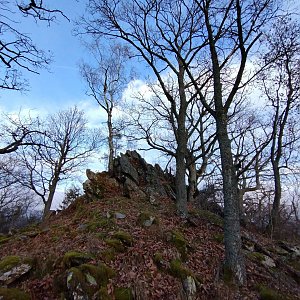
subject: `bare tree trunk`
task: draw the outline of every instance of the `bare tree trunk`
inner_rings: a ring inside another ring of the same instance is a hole
[[[113,138],[113,133],[112,116],[112,110],[110,109],[106,112],[108,112],[107,127],[108,125],[108,137],[109,153],[108,168],[108,172],[111,173],[112,173],[113,169],[114,149]]]
[[[177,125],[176,138],[177,142],[176,157],[176,194],[177,208],[178,214],[182,217],[187,217],[187,189],[185,180],[186,172],[186,165],[187,143],[186,118],[187,103],[185,87],[184,78],[185,69],[182,61],[178,58],[178,63],[179,71],[177,76],[178,82],[179,93],[180,103],[179,111],[177,114],[175,101],[171,102],[173,112],[177,118]]]
[[[228,135],[226,115],[224,113],[216,116],[217,133],[220,149],[222,169],[224,201],[224,232],[225,254],[225,272],[231,272],[239,284],[244,284],[246,280],[246,273],[242,251],[242,247],[240,231],[240,214],[238,196],[238,187],[236,174],[232,156],[230,140]]]
[[[188,172],[189,170],[188,179],[188,197],[188,201],[190,201],[190,202],[194,200],[194,196],[197,188],[197,173],[196,166],[195,162],[190,162],[190,163],[188,166]]]
[[[273,161],[272,160],[272,164],[274,179],[274,196],[271,214],[270,221],[268,227],[268,229],[272,231],[276,229],[278,227],[280,219],[280,214],[279,209],[280,211],[281,193],[282,195],[281,181],[279,168],[279,164],[277,160]]]
[[[185,110],[183,113],[179,112],[178,123],[177,138],[176,161],[176,195],[177,211],[180,216],[185,218],[187,215],[187,190],[185,178],[186,172],[186,158],[187,142],[185,124]]]
[[[239,206],[240,221],[243,222],[244,220],[244,207],[243,209],[244,200],[245,190],[243,188],[239,188],[237,192],[237,194]]]
[[[59,179],[59,176],[57,175],[55,175],[53,179],[51,184],[49,186],[49,194],[47,199],[45,205],[43,213],[43,220],[45,220],[49,214],[50,212],[51,207],[54,197],[54,196]]]

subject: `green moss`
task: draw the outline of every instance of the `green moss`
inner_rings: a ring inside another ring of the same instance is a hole
[[[59,241],[60,239],[60,237],[56,236],[52,236],[51,239],[51,241],[55,243]]]
[[[150,227],[145,225],[146,221],[152,221],[152,224],[154,224],[158,225],[159,223],[159,222],[158,218],[153,216],[154,215],[148,212],[141,212],[138,217],[137,221],[137,225],[144,227]]]
[[[132,300],[134,299],[132,293],[131,289],[130,288],[126,288],[119,287],[115,288],[114,292],[115,300]]]
[[[62,261],[65,268],[69,268],[71,267],[80,265],[93,259],[93,256],[89,254],[79,252],[75,251],[70,251],[66,253],[65,253]]]
[[[99,233],[95,233],[94,236],[99,239],[102,240],[104,240],[107,236],[107,234],[103,232],[97,232]]]
[[[116,256],[116,250],[114,248],[110,248],[105,250],[100,253],[100,256],[103,261],[108,263],[114,260]]]
[[[224,241],[224,234],[222,233],[218,233],[214,235],[213,238],[216,242],[221,243],[225,242]]]
[[[79,265],[79,269],[82,273],[86,274],[90,274],[96,281],[100,286],[104,286],[108,284],[108,280],[113,277],[115,276],[115,272],[109,267],[104,264],[100,264],[97,266],[92,265],[88,264],[84,264],[80,266]]]
[[[106,287],[101,287],[97,294],[98,294],[98,298],[96,299],[107,300],[111,300],[111,297],[109,295]]]
[[[3,244],[4,244],[10,240],[12,238],[8,237],[4,236],[5,235],[0,235],[0,245]]]
[[[183,266],[181,262],[182,261],[175,259],[177,260],[172,260],[170,264],[170,274],[175,277],[177,278],[184,279],[189,276],[190,276],[194,277],[192,272],[188,269]]]
[[[7,289],[9,288],[0,288],[0,298],[6,300],[30,300],[30,296],[26,293],[25,292],[15,288]]]
[[[184,238],[182,234],[180,232],[173,230],[175,231],[171,231],[171,241],[175,246],[176,248],[179,252],[181,256],[182,260],[186,261],[188,253],[187,248],[187,243]]]
[[[109,246],[116,250],[115,251],[119,252],[123,252],[127,249],[126,248],[122,242],[118,239],[106,239],[105,241],[108,246]]]
[[[286,299],[276,291],[265,286],[261,285],[260,285],[257,287],[259,292],[260,298],[262,300],[279,300]]]
[[[258,252],[250,252],[252,253],[248,253],[248,255],[247,255],[250,259],[262,262],[263,260],[264,262],[265,258],[263,254]]]
[[[11,269],[16,266],[21,262],[21,258],[18,256],[8,256],[4,258],[0,261],[0,272],[4,272],[3,273]]]
[[[113,238],[116,239],[120,240],[124,245],[128,246],[132,246],[133,242],[133,239],[129,233],[123,231],[119,231],[113,234]]]
[[[161,253],[158,252],[154,254],[153,260],[156,265],[160,268],[163,262],[163,257]]]
[[[113,228],[113,227],[115,223],[113,219],[106,218],[100,217],[98,218],[100,219],[95,219],[91,221],[86,224],[86,230],[89,232],[94,232],[101,228],[102,229],[107,229]]]
[[[80,290],[82,290],[84,294],[88,295],[88,299],[92,299],[95,295],[100,293],[100,290],[105,296],[105,289],[100,288],[105,288],[108,283],[109,279],[115,276],[115,272],[104,264],[100,264],[96,266],[88,264],[83,264],[78,267],[74,267],[69,270],[67,278],[67,285],[71,290],[76,291],[80,285]],[[100,297],[100,299],[106,299],[101,297]]]

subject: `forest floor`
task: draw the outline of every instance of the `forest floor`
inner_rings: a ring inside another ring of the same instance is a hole
[[[247,284],[242,287],[235,286],[222,275],[221,268],[224,255],[222,218],[209,212],[201,211],[190,205],[189,210],[193,217],[191,222],[183,222],[176,214],[174,202],[169,199],[159,199],[155,205],[144,199],[136,198],[125,198],[117,192],[103,199],[87,203],[82,196],[67,209],[52,217],[44,224],[28,227],[18,231],[0,244],[0,260],[9,255],[33,259],[33,269],[7,286],[21,289],[29,294],[32,299],[66,299],[66,271],[73,264],[66,261],[66,253],[78,252],[90,255],[89,263],[93,265],[103,263],[111,268],[116,274],[105,283],[106,298],[100,296],[95,299],[122,299],[115,296],[115,291],[118,287],[129,288],[135,296],[131,299],[185,299],[182,281],[189,274],[196,280],[196,290],[191,299],[300,299],[300,284],[277,260],[273,267],[262,263],[264,257],[257,251],[250,251],[251,245],[244,245],[247,275]],[[276,259],[281,255],[277,252],[271,250],[276,248],[276,241],[272,241],[261,234],[243,229],[243,234],[250,237],[263,249],[267,249]],[[299,260],[292,268],[299,268]]]

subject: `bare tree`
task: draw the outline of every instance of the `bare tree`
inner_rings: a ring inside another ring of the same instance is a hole
[[[195,92],[193,97],[187,96],[186,89],[189,85],[187,78],[186,69],[193,63],[198,47],[192,47],[194,37],[198,35],[193,28],[199,26],[198,7],[193,3],[186,4],[182,1],[89,1],[89,9],[92,19],[82,19],[82,25],[86,33],[90,33],[97,37],[109,36],[115,38],[119,38],[131,46],[135,59],[142,59],[152,71],[166,99],[169,103],[174,126],[174,134],[176,142],[175,156],[176,162],[176,200],[178,213],[185,218],[187,214],[187,193],[185,180],[187,143],[188,139],[186,129],[186,119],[188,103],[195,97]],[[169,83],[165,81],[166,75],[172,82],[171,90]]]
[[[20,149],[17,153],[17,170],[9,174],[24,187],[33,191],[42,199],[44,206],[44,218],[48,216],[57,186],[60,182],[74,176],[76,172],[84,165],[97,146],[97,137],[94,133],[87,130],[83,112],[78,110],[76,107],[68,110],[59,112],[54,115],[50,115],[45,121],[45,135],[41,135],[39,146],[33,146]],[[6,169],[6,174],[10,171]]]
[[[12,228],[17,227],[24,224],[28,218],[30,211],[36,207],[38,200],[32,191],[25,189],[16,181],[14,177],[7,174],[1,174],[0,183],[0,232],[6,232]],[[16,161],[9,155],[2,155],[0,159],[0,170],[9,168],[11,174],[16,167]]]
[[[299,76],[300,72],[300,29],[299,24],[285,18],[279,21],[268,36],[268,40],[269,52],[265,55],[265,60],[277,58],[275,62],[271,65],[267,72],[262,76],[263,90],[273,111],[272,122],[272,140],[271,144],[270,155],[274,179],[274,200],[269,225],[271,231],[278,228],[280,217],[280,207],[282,192],[281,174],[283,169],[289,167],[293,152],[295,152],[295,143],[300,138],[297,126],[299,115],[296,115],[299,106],[300,86]]]
[[[62,15],[67,18],[60,10],[52,9],[45,6],[42,0],[36,1],[32,0],[28,1],[16,2],[4,0],[0,0],[0,64],[1,68],[0,75],[0,89],[19,90],[26,88],[27,83],[22,77],[22,70],[30,72],[37,73],[40,68],[43,68],[48,65],[51,59],[47,53],[37,48],[29,34],[21,32],[18,28],[18,21],[15,16],[32,17],[36,20],[45,21],[49,23],[55,19],[57,14]]]
[[[2,148],[1,146],[0,151],[0,155],[10,153],[18,150],[19,147],[24,146],[34,145],[38,145],[38,141],[34,139],[37,135],[44,134],[39,129],[39,122],[38,118],[34,118],[21,116],[21,111],[18,116],[13,116],[6,114],[2,114],[0,126],[0,136]]]
[[[238,195],[240,207],[240,212],[241,220],[244,220],[244,197],[246,193],[254,192],[261,189],[263,184],[263,176],[268,166],[270,159],[268,154],[271,137],[271,131],[269,127],[269,121],[265,114],[260,113],[259,108],[254,106],[248,101],[240,101],[235,107],[234,112],[231,116],[229,123],[229,133],[232,146],[233,160],[236,170],[238,185]]]
[[[243,1],[233,0],[229,2],[200,0],[188,1],[180,0],[172,1],[168,0],[160,1],[146,0],[122,1],[101,1],[91,0],[89,4],[90,17],[81,20],[86,33],[100,36],[119,38],[131,45],[138,57],[143,59],[153,72],[171,106],[172,112],[176,121],[175,133],[176,141],[176,170],[177,204],[179,212],[186,213],[186,202],[187,196],[185,184],[186,153],[188,140],[187,136],[186,123],[188,103],[196,97],[214,118],[216,123],[216,132],[220,150],[223,181],[225,224],[225,265],[232,273],[237,282],[241,284],[245,283],[246,277],[244,262],[241,247],[237,177],[232,154],[231,143],[228,132],[228,112],[236,98],[237,92],[249,82],[255,74],[246,74],[246,64],[257,49],[263,29],[274,16],[276,9],[273,2],[269,0],[260,1],[250,0]],[[179,103],[176,102],[165,81],[164,74],[171,74],[178,93]],[[187,97],[186,89],[192,84],[195,90],[192,96]],[[211,92],[206,94],[207,85],[212,86]]]
[[[96,42],[89,47],[89,48],[96,62],[96,66],[92,66],[86,63],[81,64],[81,73],[88,86],[87,95],[93,97],[101,108],[105,111],[107,118],[106,122],[108,131],[108,138],[107,136],[109,153],[108,160],[108,171],[112,173],[113,165],[113,160],[116,154],[115,141],[120,133],[120,130],[113,121],[113,112],[121,101],[122,93],[130,78],[126,66],[128,55],[128,48],[117,44],[115,44],[108,46],[104,46]]]

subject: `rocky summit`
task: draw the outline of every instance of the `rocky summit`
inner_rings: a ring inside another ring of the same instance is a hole
[[[176,213],[174,198],[174,177],[157,166],[149,165],[136,151],[128,151],[115,159],[113,172],[109,174],[105,172],[99,173],[87,170],[87,179],[83,185],[85,193],[74,201],[68,208],[53,216],[41,224],[35,224],[14,232],[14,234],[0,236],[0,299],[114,299],[118,300],[135,299],[140,300],[161,299],[165,300],[172,299],[300,299],[300,249],[296,242],[271,240],[255,230],[242,230],[243,249],[246,261],[247,275],[247,284],[242,287],[237,286],[231,281],[231,277],[222,266],[224,256],[222,215],[202,208],[196,203],[189,203],[189,218],[182,220]]]

